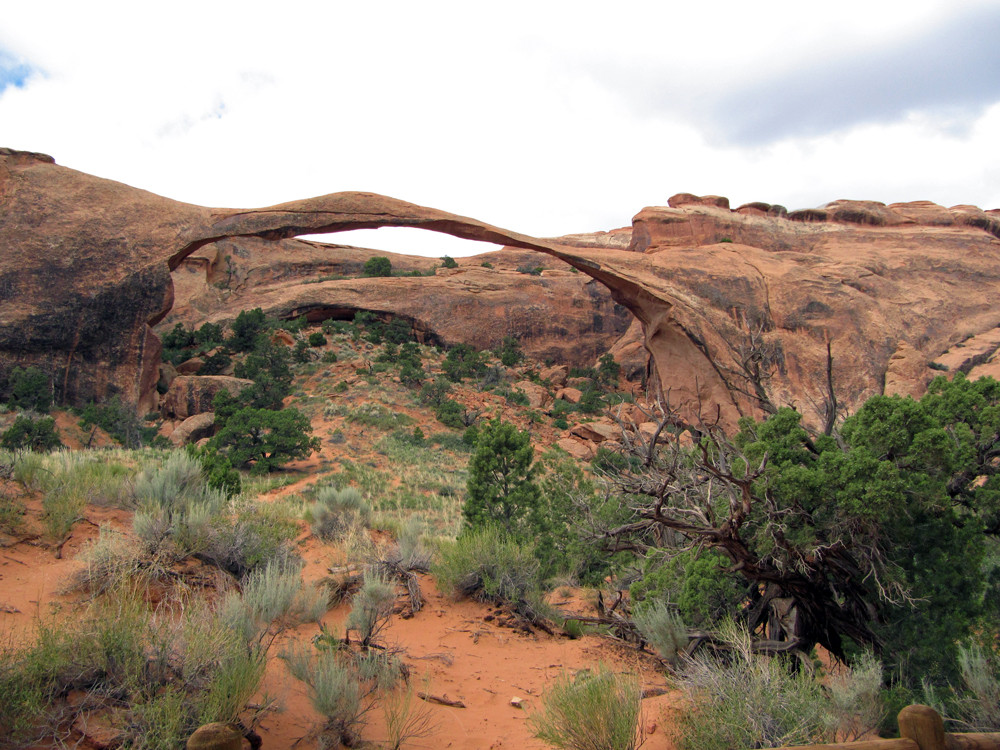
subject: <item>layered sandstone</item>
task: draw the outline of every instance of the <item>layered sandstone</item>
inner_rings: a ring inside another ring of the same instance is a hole
[[[560,261],[534,252],[506,249],[458,260],[456,268],[442,268],[439,260],[294,239],[270,241],[254,237],[236,237],[209,244],[183,260],[173,272],[175,305],[156,330],[169,330],[177,321],[191,327],[207,322],[230,322],[242,310],[261,306],[271,317],[290,318],[304,315],[313,323],[330,318],[350,320],[360,309],[409,321],[420,341],[450,346],[461,342],[483,350],[497,347],[505,336],[516,336],[525,352],[535,360],[560,362],[575,366],[591,366],[627,330],[633,318],[626,308],[614,301],[604,286]],[[365,261],[374,255],[390,256],[394,271],[418,274],[368,279],[360,275]]]
[[[987,368],[993,364],[1000,288],[1000,219],[996,213],[962,205],[948,209],[925,202],[887,205],[862,201],[838,201],[819,209],[791,212],[762,202],[732,208],[720,197],[675,196],[668,207],[646,208],[635,217],[627,248],[621,231],[547,241],[500,229],[475,220],[368,193],[339,193],[258,209],[213,209],[183,204],[55,165],[47,157],[0,150],[0,366],[37,363],[55,376],[58,400],[76,403],[117,393],[145,407],[154,405],[160,346],[151,326],[164,319],[174,302],[170,271],[200,249],[230,240],[259,248],[262,257],[280,258],[279,242],[298,235],[387,226],[417,227],[550,255],[604,285],[640,322],[615,350],[637,370],[646,351],[650,383],[683,411],[732,426],[741,414],[760,414],[762,405],[794,404],[816,425],[827,413],[828,350],[839,409],[850,410],[872,394],[888,391],[918,393],[939,370]],[[377,288],[357,279],[323,282],[285,294],[276,283],[255,303],[291,315],[326,316],[333,306],[359,308],[376,293],[393,300],[391,311],[419,320],[433,304],[405,299],[423,294],[461,300],[447,310],[457,327],[478,325],[484,312],[467,312],[502,276],[463,264],[457,269],[438,272],[423,292],[406,279],[385,279]],[[975,341],[975,351],[936,361],[963,341]],[[280,274],[264,262],[253,274]],[[577,291],[552,294],[591,294],[579,277]],[[313,245],[317,254],[333,252]]]

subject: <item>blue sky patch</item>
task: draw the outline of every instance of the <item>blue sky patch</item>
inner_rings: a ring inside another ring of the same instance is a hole
[[[27,63],[0,49],[0,94],[9,87],[23,87],[25,82],[35,70]]]

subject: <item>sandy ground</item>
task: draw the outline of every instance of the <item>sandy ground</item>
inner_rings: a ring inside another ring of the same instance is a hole
[[[383,639],[387,646],[398,649],[418,690],[451,701],[461,701],[463,708],[414,701],[417,707],[428,710],[433,733],[406,743],[403,747],[510,748],[546,748],[533,737],[526,718],[539,707],[547,686],[560,675],[603,663],[618,671],[638,672],[644,688],[667,687],[652,658],[608,639],[588,635],[575,640],[538,631],[529,633],[502,624],[508,620],[492,606],[468,601],[456,602],[438,592],[431,576],[421,576],[421,587],[427,601],[412,618],[393,617]],[[21,537],[0,539],[0,632],[8,642],[23,642],[39,619],[83,605],[79,596],[62,593],[74,572],[83,566],[78,553],[102,523],[126,530],[130,524],[129,512],[90,507],[61,549],[32,533],[30,522]],[[289,676],[280,660],[273,658],[269,663],[263,694],[276,699],[281,709],[266,714],[258,729],[265,748],[299,748],[306,750],[319,747],[315,732],[322,719],[311,707],[304,686]],[[652,750],[670,748],[663,729],[665,711],[677,697],[669,693],[643,700],[643,724],[648,735],[644,747]],[[303,533],[298,549],[305,561],[304,578],[315,581],[327,575],[334,550]],[[362,737],[372,747],[385,747],[385,721],[378,706],[367,715]],[[272,647],[275,654],[288,639],[310,640],[320,629],[311,623],[284,634]],[[339,635],[349,608],[346,604],[327,613],[322,622]],[[41,509],[37,497],[29,500],[29,519]],[[520,708],[511,704],[512,699],[520,699]]]

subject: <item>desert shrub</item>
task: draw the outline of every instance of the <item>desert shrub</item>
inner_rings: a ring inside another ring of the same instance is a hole
[[[594,672],[583,670],[574,676],[562,675],[543,697],[543,709],[528,719],[536,737],[556,747],[571,750],[633,750],[643,743],[639,725],[641,706],[639,682],[634,676],[618,675],[603,666]]]
[[[322,539],[336,540],[353,528],[359,526],[366,527],[370,521],[371,510],[359,491],[351,486],[339,489],[332,487],[323,487],[318,491],[316,501],[310,508],[313,533]]]
[[[328,596],[322,589],[314,586],[305,586],[301,578],[301,566],[287,561],[272,560],[249,574],[244,581],[240,604],[253,627],[240,627],[244,632],[263,631],[273,624],[277,624],[279,628],[292,627],[305,622],[318,622],[327,609]],[[236,608],[231,605],[228,610],[232,613]]]
[[[451,399],[446,398],[439,403],[435,408],[435,416],[444,426],[456,429],[461,429],[464,425],[463,421],[464,409],[459,403]]]
[[[522,264],[516,268],[517,272],[520,273],[537,276],[541,274],[544,269],[540,266],[534,266],[530,264]]]
[[[517,612],[532,620],[541,618],[544,614],[540,594],[539,564],[531,545],[519,543],[494,526],[485,526],[463,532],[456,540],[442,544],[440,560],[431,568],[441,589],[459,598],[463,597],[509,605]]]
[[[483,374],[487,368],[485,355],[467,344],[458,344],[449,350],[447,355],[442,364],[442,370],[447,378],[454,382],[459,382],[468,377],[476,377]]]
[[[516,365],[524,359],[524,354],[519,341],[515,336],[506,336],[499,347],[494,352],[504,366],[509,367]]]
[[[247,388],[240,394],[238,401],[240,405],[258,408],[280,409],[284,398],[290,393],[293,376],[289,364],[291,356],[287,348],[273,343],[266,337],[260,337],[256,342],[253,349],[234,369],[234,376],[254,380],[254,385]]]
[[[273,561],[284,561],[292,557],[291,544],[298,532],[298,526],[272,506],[246,499],[233,502],[225,516],[213,520],[205,546],[199,556],[240,578],[257,568]]]
[[[158,560],[149,556],[136,539],[104,525],[99,530],[99,535],[82,550],[80,557],[87,565],[73,576],[72,586],[96,595],[117,589],[125,585],[141,585],[158,577],[157,573],[162,573]]]
[[[8,392],[8,404],[11,408],[34,411],[42,413],[48,412],[52,403],[52,384],[49,376],[35,366],[29,366],[25,368],[14,367],[8,378],[7,388]]]
[[[305,458],[320,448],[320,440],[311,436],[311,426],[308,418],[296,409],[286,408],[279,411],[247,407],[238,410],[227,419],[224,425],[209,443],[209,447],[222,453],[237,467],[251,467],[252,473],[261,474],[276,470],[292,460]]]
[[[725,574],[730,562],[720,553],[713,550],[688,550],[679,552],[665,561],[654,557],[646,560],[641,570],[641,577],[630,586],[630,594],[634,602],[672,601],[681,620],[695,628],[712,629],[731,616],[733,600],[745,595],[746,585],[740,580]]]
[[[362,268],[362,275],[368,277],[388,277],[392,275],[392,265],[389,258],[384,256],[373,256],[366,260]]]
[[[413,423],[413,419],[407,415],[395,412],[383,405],[376,402],[366,402],[348,412],[347,417],[348,421],[362,424],[384,430],[407,426]]]
[[[326,718],[322,733],[326,742],[341,743],[353,746],[359,738],[359,732],[365,711],[360,678],[354,665],[335,650],[326,648],[316,651],[295,643],[279,654],[293,676],[308,685],[310,701],[316,711]]]
[[[808,670],[793,671],[787,658],[768,656],[754,652],[749,633],[731,623],[721,629],[728,648],[725,658],[705,654],[689,659],[676,679],[690,706],[677,716],[674,740],[679,750],[711,750],[736,747],[772,747],[852,740],[878,725],[882,712],[879,696],[882,674],[880,665],[870,657],[860,660],[857,668],[840,676],[836,701],[832,701],[817,675]]]
[[[441,258],[443,268],[454,268],[458,267],[457,262],[451,257],[446,255]]]
[[[356,631],[363,650],[369,648],[376,640],[388,622],[396,601],[395,588],[390,582],[375,572],[370,571],[365,574],[363,584],[352,600],[352,609],[347,621],[346,629]]]
[[[41,622],[33,639],[22,646],[0,648],[0,724],[5,730],[4,742],[14,745],[61,742],[66,728],[80,715],[97,709],[118,732],[120,746],[140,748],[179,748],[199,725],[214,721],[235,721],[259,688],[265,664],[263,651],[243,641],[205,606],[187,606],[179,620],[165,621],[152,616],[138,598],[122,592],[97,600],[81,618]],[[72,692],[82,699],[56,708]]]
[[[199,461],[206,484],[210,488],[221,491],[228,499],[239,495],[242,489],[242,480],[239,472],[234,469],[230,460],[226,456],[206,447],[200,448],[190,444],[184,449]]]
[[[656,649],[664,660],[675,665],[689,640],[687,629],[678,614],[663,601],[657,601],[637,608],[633,615],[633,622],[646,642]]]
[[[951,703],[948,715],[953,715],[963,731],[982,732],[993,732],[1000,731],[1000,655],[995,648],[986,648],[974,641],[959,645],[959,663],[961,682]]]
[[[139,448],[142,443],[142,427],[141,422],[133,407],[122,402],[117,395],[102,404],[89,403],[81,412],[80,426],[85,429],[93,426],[97,426],[104,430],[117,442],[121,445],[128,448]]]
[[[308,344],[313,347],[319,347],[327,344],[327,340],[323,333],[319,331],[315,331],[309,335]]]
[[[40,452],[46,452],[62,446],[55,420],[50,417],[35,419],[23,415],[16,418],[12,425],[0,437],[0,448],[10,451],[29,450]]]
[[[534,453],[530,434],[498,418],[488,423],[480,430],[475,449],[469,461],[468,494],[463,509],[463,515],[468,525],[473,528],[487,524],[498,524],[508,533],[522,533],[534,523],[533,516],[538,509],[540,494],[536,481],[537,469],[533,463]]]
[[[616,383],[621,371],[621,366],[609,352],[600,357],[597,371],[598,375],[598,381],[605,386],[609,386]]]
[[[254,349],[259,336],[267,330],[267,319],[261,308],[241,311],[230,325],[231,334],[226,343],[232,350],[240,352],[248,352]]]

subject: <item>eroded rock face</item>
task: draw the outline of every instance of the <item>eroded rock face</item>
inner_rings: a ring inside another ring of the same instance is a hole
[[[749,204],[729,212],[713,199],[699,202],[685,198],[681,208],[646,208],[635,217],[632,248],[644,261],[626,265],[616,259],[613,276],[606,281],[618,298],[630,297],[630,307],[642,324],[642,341],[654,360],[651,371],[674,404],[730,425],[743,413],[760,414],[754,384],[744,376],[755,367],[754,357],[763,357],[764,397],[775,405],[793,404],[816,426],[825,418],[827,343],[833,356],[832,376],[840,410],[853,411],[866,397],[883,392],[920,395],[931,377],[943,371],[974,368],[998,350],[991,333],[998,320],[997,295],[1000,290],[1000,230],[996,213],[961,205],[948,209],[925,202],[886,205],[869,201],[838,201],[808,212],[792,212],[787,218],[769,215],[768,204]],[[978,343],[972,358],[961,352],[941,360],[942,352],[971,337]],[[617,356],[624,355],[634,334],[619,341]],[[609,263],[599,273],[613,273]]]
[[[888,205],[865,201],[842,201],[785,216],[783,208],[755,202],[731,211],[723,198],[676,195],[675,207],[645,208],[635,217],[628,249],[622,249],[622,232],[548,240],[528,237],[470,219],[368,193],[338,193],[256,210],[211,209],[174,202],[133,188],[63,168],[40,156],[0,150],[0,367],[35,363],[54,375],[58,400],[78,404],[117,393],[144,409],[154,405],[160,346],[150,327],[163,319],[173,304],[172,270],[201,248],[226,242],[256,246],[265,258],[284,240],[299,235],[384,226],[418,227],[550,255],[606,286],[615,302],[630,309],[641,325],[616,348],[620,358],[636,357],[638,340],[649,355],[648,382],[687,414],[733,426],[741,414],[760,415],[762,403],[795,405],[813,425],[824,421],[828,347],[833,357],[832,376],[841,410],[853,410],[865,398],[885,390],[919,393],[930,376],[951,368],[951,359],[930,364],[961,341],[976,339],[976,352],[955,357],[955,367],[972,370],[992,367],[997,349],[991,349],[1000,287],[1000,214],[965,205],[947,209],[926,202]],[[254,305],[309,316],[326,315],[323,305],[365,305],[376,288],[354,279],[299,287],[291,296],[272,289]],[[485,300],[501,278],[461,263],[459,269],[439,270],[426,289],[432,299]],[[418,290],[404,279],[387,279],[377,290],[398,314]],[[466,313],[465,301],[447,310],[453,320],[481,321],[486,312]],[[279,267],[253,266],[245,277],[281,274]],[[227,269],[201,269],[201,285]],[[571,273],[552,270],[535,277],[543,282]],[[336,283],[337,303],[319,288]],[[745,376],[756,369],[762,374],[758,384]]]
[[[564,251],[554,243],[503,230],[478,221],[368,193],[340,193],[253,210],[211,209],[172,201],[141,190],[58,166],[48,157],[5,149],[0,152],[0,368],[7,371],[18,365],[37,365],[53,376],[57,401],[76,405],[117,395],[145,410],[155,407],[161,343],[150,328],[164,318],[174,302],[170,272],[199,248],[229,238],[256,238],[273,242],[301,235],[386,226],[422,227],[464,238],[563,256]]]
[[[627,309],[613,300],[606,287],[560,261],[534,252],[508,249],[458,260],[457,268],[441,268],[439,259],[400,255],[347,246],[295,240],[267,241],[256,237],[227,239],[205,246],[181,262],[172,274],[175,292],[174,307],[156,329],[163,333],[180,321],[189,327],[232,320],[242,310],[261,306],[269,316],[290,318],[305,315],[313,323],[329,318],[350,320],[359,309],[409,320],[418,339],[426,343],[468,344],[482,350],[498,347],[505,336],[516,336],[525,352],[537,361],[565,362],[573,366],[589,367],[618,340],[634,319]],[[389,256],[394,270],[421,275],[384,278],[365,278],[360,275],[365,261],[374,255]],[[538,276],[523,271],[542,267]]]

